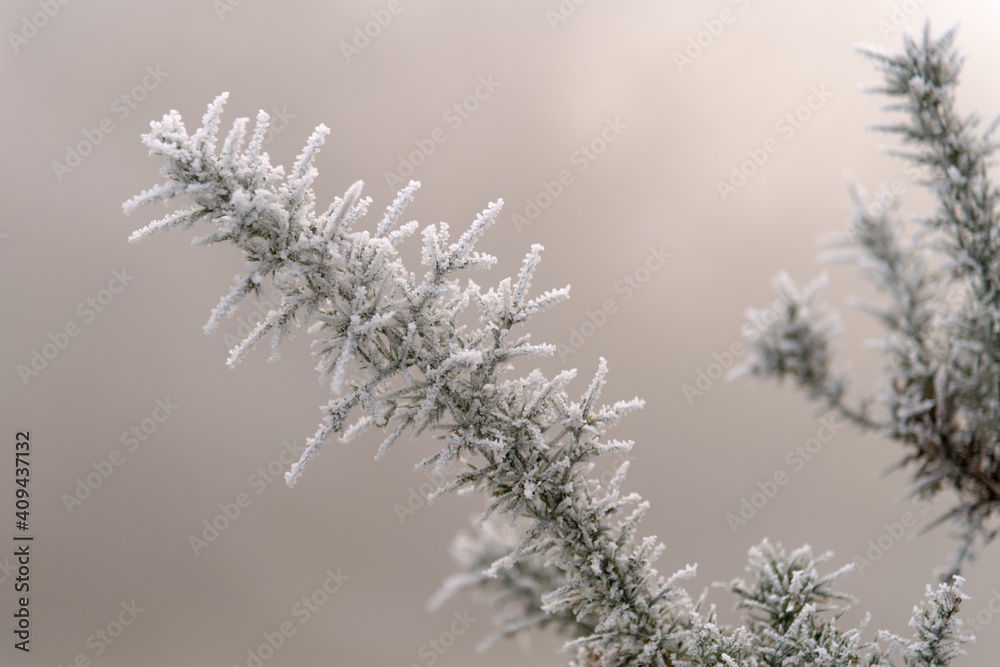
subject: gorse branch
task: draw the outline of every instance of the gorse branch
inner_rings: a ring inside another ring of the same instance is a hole
[[[325,418],[285,478],[292,487],[323,445],[335,436],[350,438],[374,426],[387,433],[375,457],[382,457],[404,433],[437,432],[442,448],[418,465],[456,472],[439,492],[480,491],[487,500],[474,537],[460,537],[453,552],[462,571],[449,579],[431,603],[440,604],[457,591],[472,588],[489,594],[497,609],[495,638],[549,625],[567,635],[575,665],[634,666],[892,665],[874,642],[861,642],[862,626],[842,632],[834,626],[841,610],[830,584],[850,568],[821,576],[808,545],[790,554],[766,541],[751,551],[749,569],[756,582],[734,582],[732,588],[751,617],[746,625],[731,629],[717,624],[714,607],[704,610],[705,595],[694,601],[681,584],[696,573],[690,565],[665,578],[652,565],[665,547],[654,537],[637,537],[638,524],[649,507],[637,494],[623,491],[629,461],[622,461],[607,484],[591,475],[599,455],[628,453],[633,443],[608,436],[622,418],[643,405],[639,398],[600,405],[608,365],[602,360],[584,393],[574,400],[567,391],[576,371],[567,370],[550,379],[537,370],[518,378],[511,373],[515,360],[554,353],[554,345],[535,343],[517,328],[532,316],[569,297],[568,287],[531,295],[531,282],[543,248],[532,245],[517,275],[486,289],[457,277],[467,270],[489,268],[496,260],[474,247],[497,216],[502,202],[491,203],[454,242],[445,222],[422,229],[422,279],[406,269],[396,248],[417,231],[417,222],[399,223],[419,184],[412,181],[386,210],[374,232],[353,228],[371,205],[357,182],[319,214],[311,186],[317,174],[313,163],[328,130],[318,126],[287,176],[261,149],[269,118],[261,112],[245,150],[246,119],[238,119],[217,150],[224,93],[210,105],[200,128],[189,137],[179,114],[173,110],[142,137],[150,152],[163,158],[165,182],[127,201],[125,211],[186,195],[192,205],[136,231],[129,240],[204,220],[214,228],[194,245],[230,241],[246,254],[246,269],[212,312],[206,332],[267,283],[278,294],[277,306],[229,355],[232,366],[269,333],[273,358],[290,330],[303,327],[315,334],[313,349],[320,378],[332,391]],[[963,641],[948,603],[961,598],[958,581],[942,589],[919,618],[919,636],[902,647],[915,655],[951,656]],[[792,342],[804,353],[780,358],[785,339],[775,340],[777,358],[807,386],[835,386],[824,366],[808,355],[822,341],[795,293],[788,291],[789,317],[799,325]],[[478,310],[478,327],[461,323],[468,307]]]
[[[937,197],[937,210],[917,220],[918,226],[909,236],[897,210],[868,201],[861,187],[852,187],[853,212],[845,234],[835,240],[824,259],[851,263],[889,299],[885,304],[859,303],[860,307],[877,318],[887,332],[880,344],[886,361],[878,397],[863,397],[858,408],[848,407],[843,398],[847,380],[831,378],[831,329],[810,311],[815,289],[800,297],[786,276],[779,281],[779,294],[787,306],[785,316],[749,339],[753,354],[740,372],[762,377],[791,377],[814,399],[852,419],[860,427],[904,444],[907,451],[897,467],[914,466],[912,494],[929,500],[948,487],[958,495],[957,503],[938,521],[950,521],[958,533],[960,547],[941,578],[948,581],[974,553],[974,541],[989,542],[996,536],[1000,505],[1000,246],[999,192],[988,178],[988,165],[997,146],[989,129],[977,134],[978,119],[957,113],[954,93],[963,60],[954,48],[954,28],[934,40],[927,25],[920,40],[905,36],[903,53],[893,55],[873,47],[858,48],[881,71],[884,84],[870,89],[893,99],[887,109],[903,113],[903,120],[874,127],[901,136],[905,149],[893,150],[925,173],[922,183]]]
[[[659,551],[652,537],[630,547],[637,523],[647,508],[636,495],[619,493],[627,463],[607,489],[587,476],[594,458],[604,452],[629,448],[632,444],[604,438],[623,416],[643,405],[637,398],[602,407],[598,402],[606,371],[604,360],[580,401],[572,401],[564,389],[576,372],[566,371],[549,380],[537,371],[522,378],[508,378],[511,361],[554,352],[554,346],[532,344],[529,335],[516,335],[514,327],[568,296],[568,288],[549,290],[532,299],[528,291],[542,248],[533,245],[518,275],[486,291],[471,281],[462,287],[454,276],[458,271],[491,266],[496,260],[473,247],[498,214],[501,203],[491,204],[454,243],[445,223],[424,228],[421,259],[426,271],[420,283],[403,266],[395,247],[416,230],[416,223],[396,225],[418,184],[412,181],[389,207],[374,234],[351,229],[369,205],[356,183],[323,214],[316,214],[311,183],[317,173],[312,163],[327,131],[321,126],[312,136],[287,178],[259,149],[268,118],[261,114],[247,151],[240,153],[246,120],[236,121],[218,158],[213,153],[225,93],[209,106],[201,128],[189,138],[178,112],[167,114],[143,139],[152,152],[165,158],[167,183],[127,201],[125,210],[187,194],[196,205],[181,216],[169,216],[135,233],[131,239],[206,218],[217,230],[197,243],[233,242],[247,254],[247,270],[211,315],[209,330],[268,278],[280,294],[280,304],[229,356],[232,364],[269,332],[276,350],[293,323],[320,334],[313,344],[320,374],[337,397],[329,402],[326,418],[285,480],[293,486],[321,446],[337,433],[356,434],[372,426],[390,427],[377,455],[381,457],[406,429],[443,431],[444,448],[421,464],[441,470],[458,460],[460,472],[444,490],[480,490],[490,499],[484,518],[496,513],[529,519],[532,524],[515,547],[491,565],[491,576],[537,554],[558,554],[559,586],[547,586],[532,603],[531,613],[567,614],[577,628],[593,628],[575,641],[581,650],[645,664],[663,664],[682,642],[668,629],[687,603],[687,594],[650,566]],[[480,326],[470,330],[457,321],[472,303],[479,310]],[[349,426],[346,420],[356,407],[365,414]]]

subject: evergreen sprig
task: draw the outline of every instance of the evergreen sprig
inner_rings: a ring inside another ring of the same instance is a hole
[[[810,397],[853,421],[859,428],[902,443],[907,451],[895,468],[913,466],[912,495],[931,500],[947,488],[958,496],[952,508],[930,525],[949,521],[958,535],[958,549],[941,576],[949,581],[975,553],[974,542],[988,543],[996,537],[1000,505],[1000,235],[999,193],[987,173],[996,146],[991,127],[980,133],[976,116],[963,116],[955,109],[955,91],[963,60],[954,46],[955,28],[934,39],[927,24],[919,41],[905,34],[903,53],[891,54],[870,45],[857,48],[882,72],[883,84],[869,89],[893,99],[886,109],[904,114],[899,121],[873,126],[877,130],[899,135],[905,148],[891,150],[923,171],[921,183],[936,196],[937,209],[916,219],[916,228],[909,231],[897,209],[869,201],[860,186],[851,186],[853,209],[846,233],[834,239],[824,259],[851,263],[887,297],[887,304],[858,303],[860,307],[877,318],[887,333],[878,344],[886,359],[878,395],[862,397],[857,408],[845,403],[846,379],[831,372],[832,329],[812,306],[816,288],[801,296],[786,275],[779,278],[776,289],[785,307],[783,316],[749,338],[752,355],[735,374],[793,379]]]

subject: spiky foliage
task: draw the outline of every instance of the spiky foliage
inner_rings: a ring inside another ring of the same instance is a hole
[[[395,248],[418,228],[415,222],[397,225],[418,184],[412,181],[388,208],[374,232],[352,230],[370,204],[356,182],[322,214],[315,211],[313,161],[328,130],[316,129],[287,177],[261,149],[269,118],[261,111],[247,149],[241,149],[247,120],[238,119],[216,155],[216,137],[225,94],[210,104],[201,128],[189,137],[178,112],[171,111],[142,138],[152,154],[164,157],[166,182],[126,202],[125,211],[187,195],[193,204],[132,234],[133,242],[160,230],[206,221],[215,229],[194,245],[230,241],[246,253],[247,269],[212,313],[206,332],[267,282],[277,293],[279,306],[230,353],[233,365],[270,331],[274,357],[283,338],[295,325],[319,334],[313,344],[321,377],[336,395],[324,409],[328,415],[285,480],[293,486],[322,445],[338,433],[344,439],[374,426],[389,433],[376,454],[380,458],[403,433],[437,432],[443,448],[417,465],[458,472],[438,492],[481,491],[488,500],[478,536],[462,538],[455,551],[462,573],[449,581],[436,602],[465,587],[485,590],[502,607],[496,620],[500,636],[550,624],[568,634],[576,665],[705,665],[824,664],[877,652],[873,644],[859,643],[860,628],[841,633],[828,617],[829,583],[844,570],[822,578],[807,546],[788,556],[766,543],[750,554],[758,584],[733,586],[747,608],[775,612],[736,629],[718,626],[713,609],[704,614],[680,583],[695,574],[692,565],[665,579],[652,565],[664,547],[653,537],[635,538],[638,524],[648,507],[637,495],[621,491],[629,461],[625,460],[607,484],[592,476],[597,456],[627,452],[633,443],[607,438],[608,430],[643,403],[638,399],[598,405],[607,369],[604,359],[579,401],[566,392],[575,371],[565,371],[550,379],[536,370],[523,377],[510,377],[514,360],[554,352],[554,345],[535,344],[514,330],[534,314],[568,297],[568,288],[549,290],[531,299],[528,289],[542,249],[533,245],[518,274],[485,291],[470,280],[462,287],[456,275],[468,269],[488,268],[495,260],[473,247],[496,217],[501,203],[491,204],[454,243],[444,222],[423,229],[423,280],[406,270]],[[955,618],[926,625],[943,646],[957,645]],[[479,327],[459,324],[462,313],[472,304],[479,310]],[[502,517],[517,529],[500,530],[495,522]]]
[[[996,147],[990,128],[979,133],[977,117],[960,115],[955,108],[955,90],[963,61],[954,46],[954,28],[934,40],[927,25],[920,40],[904,35],[904,51],[895,55],[867,45],[858,48],[881,72],[884,84],[870,89],[894,100],[886,109],[904,114],[900,120],[874,127],[902,138],[903,148],[892,151],[913,165],[937,200],[936,211],[915,219],[914,229],[908,228],[897,209],[869,201],[860,186],[851,187],[853,211],[845,233],[835,240],[825,259],[852,263],[888,298],[885,304],[860,303],[862,308],[876,317],[887,333],[879,344],[886,360],[879,391],[852,408],[843,400],[847,381],[830,370],[831,329],[811,305],[816,289],[801,297],[787,278],[782,278],[777,292],[786,305],[785,316],[749,338],[752,354],[740,372],[760,377],[791,378],[811,397],[852,420],[859,427],[904,444],[906,452],[897,467],[913,467],[912,495],[929,499],[950,488],[958,497],[950,511],[931,524],[949,520],[958,537],[958,549],[941,577],[945,580],[960,572],[963,562],[974,556],[973,543],[993,540],[1000,511],[1000,346],[1000,228],[997,210],[1000,194],[988,177],[988,165]]]

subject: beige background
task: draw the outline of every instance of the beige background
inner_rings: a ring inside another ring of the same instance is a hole
[[[226,369],[223,335],[204,336],[200,328],[242,264],[232,247],[190,250],[190,231],[127,245],[127,234],[163,213],[159,207],[125,219],[120,202],[158,181],[157,168],[137,136],[171,107],[181,111],[193,132],[208,102],[223,89],[231,92],[224,123],[264,108],[289,118],[268,146],[275,163],[289,164],[316,123],[334,129],[319,158],[318,199],[326,202],[361,177],[378,213],[392,200],[383,174],[439,126],[448,137],[415,173],[424,185],[406,216],[425,224],[445,220],[461,231],[488,202],[502,196],[508,207],[481,247],[501,258],[487,285],[515,271],[531,242],[547,246],[535,289],[572,284],[572,300],[533,323],[534,338],[561,343],[609,298],[617,310],[565,363],[546,359],[543,368],[580,367],[579,392],[602,354],[612,367],[605,400],[643,396],[648,406],[617,431],[637,441],[629,485],[653,503],[642,529],[666,541],[662,572],[700,563],[691,591],[741,575],[747,549],[763,537],[837,552],[831,566],[850,561],[914,506],[900,499],[907,473],[875,479],[902,449],[843,429],[798,471],[784,457],[818,432],[811,405],[789,388],[717,381],[691,404],[681,390],[739,339],[744,307],[770,303],[769,279],[782,267],[802,282],[821,272],[815,238],[845,222],[847,167],[870,189],[899,180],[908,211],[929,204],[864,124],[879,119],[879,99],[859,94],[858,83],[876,81],[874,70],[850,48],[859,40],[898,48],[891,2],[653,2],[586,2],[553,29],[545,16],[558,2],[410,2],[348,63],[340,46],[388,3],[243,2],[220,17],[212,2],[74,2],[62,7],[15,53],[9,39],[41,5],[24,0],[0,8],[5,217],[0,221],[3,333],[0,417],[5,443],[21,428],[32,433],[32,654],[16,653],[8,630],[0,638],[0,665],[68,665],[81,654],[98,666],[246,665],[247,653],[287,621],[297,630],[265,665],[428,665],[421,646],[450,628],[454,611],[478,620],[436,661],[440,665],[566,664],[557,639],[537,635],[530,653],[509,641],[478,657],[473,646],[490,630],[485,608],[465,597],[432,614],[422,606],[451,567],[446,544],[480,506],[478,499],[451,497],[400,521],[393,508],[427,480],[411,468],[435,443],[403,441],[383,462],[373,463],[374,439],[326,448],[294,490],[250,478],[278,457],[282,444],[311,436],[327,395],[316,379],[304,334],[272,365],[259,350],[235,370]],[[874,567],[842,581],[879,626],[904,633],[911,610],[952,548],[943,528],[921,538],[895,543]],[[928,11],[937,31],[961,19],[960,45],[969,54],[959,104],[990,117],[999,109],[1000,12],[993,3],[926,1],[905,21],[917,29]],[[827,299],[845,314],[842,362],[854,367],[860,387],[875,381],[878,358],[863,343],[879,329],[843,306],[849,293],[868,293],[849,268],[833,266]],[[790,482],[735,536],[724,518],[780,468]],[[771,136],[780,150],[724,204],[715,184]],[[968,571],[969,612],[981,611],[1000,584],[999,546]],[[211,546],[195,556],[187,539],[243,491],[252,501]],[[575,178],[534,223],[518,233],[511,219],[564,168]],[[80,331],[26,387],[16,370],[70,322]],[[673,55],[725,9],[736,18],[680,73]],[[614,287],[660,244],[672,256],[629,301]],[[61,182],[52,167],[105,118],[114,129]],[[582,174],[570,156],[617,116],[627,127]],[[328,568],[351,577],[306,624],[292,606],[322,585]],[[69,512],[63,499],[117,449],[125,460],[81,505]],[[180,406],[133,452],[119,440],[167,398]],[[442,115],[490,76],[501,85],[456,129]],[[775,124],[806,101],[814,85],[834,94],[789,138]],[[100,293],[122,267],[135,279],[90,322],[77,305]],[[145,611],[100,655],[91,634],[113,622],[132,599]],[[13,460],[0,464],[0,541],[13,534]],[[1000,624],[987,624],[963,665],[990,665],[1000,650]],[[9,628],[14,601],[12,576],[0,581],[0,605]],[[148,67],[167,73],[153,88],[140,88]],[[712,596],[729,619],[733,598],[721,590]],[[115,102],[139,85],[133,110]],[[232,336],[247,306],[222,329]]]

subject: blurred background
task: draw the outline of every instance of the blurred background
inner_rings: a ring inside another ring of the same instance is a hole
[[[259,349],[233,371],[225,367],[226,349],[260,314],[248,303],[213,336],[200,329],[243,265],[234,247],[190,250],[191,231],[127,244],[129,232],[168,212],[158,206],[125,218],[120,203],[161,179],[139,138],[149,122],[176,108],[194,132],[207,104],[222,91],[231,92],[223,123],[266,109],[274,126],[266,144],[274,163],[289,165],[317,123],[333,129],[317,161],[320,207],[360,178],[373,201],[370,225],[410,176],[424,183],[404,219],[448,223],[459,233],[490,202],[503,197],[505,211],[479,247],[499,257],[497,269],[474,279],[487,286],[516,271],[532,242],[546,246],[534,290],[572,284],[572,300],[534,319],[533,338],[564,345],[542,369],[580,368],[573,392],[582,392],[602,355],[611,368],[605,401],[642,396],[647,407],[618,427],[617,437],[636,440],[628,486],[653,504],[640,529],[667,543],[658,568],[666,574],[698,562],[691,592],[743,575],[747,549],[764,538],[836,553],[827,567],[878,556],[840,586],[860,599],[845,621],[873,612],[872,626],[908,635],[907,619],[954,546],[943,528],[909,539],[940,511],[903,500],[908,472],[877,478],[904,450],[844,428],[822,432],[813,407],[789,387],[719,379],[724,369],[745,358],[740,331],[746,307],[771,304],[770,280],[780,268],[802,283],[828,270],[827,300],[844,315],[839,365],[853,369],[856,390],[876,383],[879,357],[865,345],[880,329],[844,305],[850,294],[873,294],[847,267],[819,264],[816,238],[846,222],[848,169],[860,183],[920,213],[931,204],[898,162],[879,150],[894,139],[865,131],[865,123],[885,120],[879,98],[858,91],[878,75],[852,48],[858,41],[899,49],[901,26],[919,30],[929,14],[935,33],[960,21],[959,44],[969,56],[958,93],[960,108],[991,118],[999,110],[1000,6],[977,1],[689,1],[325,2],[245,0],[71,3],[19,0],[0,7],[7,44],[0,51],[5,216],[0,223],[3,331],[0,419],[9,445],[18,430],[31,429],[31,654],[16,651],[9,631],[0,644],[2,665],[201,666],[565,664],[560,638],[535,634],[528,649],[507,641],[478,656],[474,646],[491,631],[488,609],[466,596],[431,614],[423,606],[452,567],[447,544],[482,507],[478,497],[446,497],[429,510],[422,498],[435,482],[412,465],[435,447],[433,440],[402,441],[379,463],[374,438],[326,447],[292,491],[279,478],[318,423],[329,394],[316,380],[306,334],[290,342],[277,364]],[[1000,589],[1000,546],[968,569],[966,616],[982,626],[962,665],[990,665],[1000,650],[1000,629],[987,605]],[[14,535],[14,461],[0,465],[1,540]],[[15,609],[13,541],[0,550],[0,607],[9,620]],[[743,524],[729,520],[781,470],[788,478]],[[734,598],[721,589],[710,596],[729,621]]]

